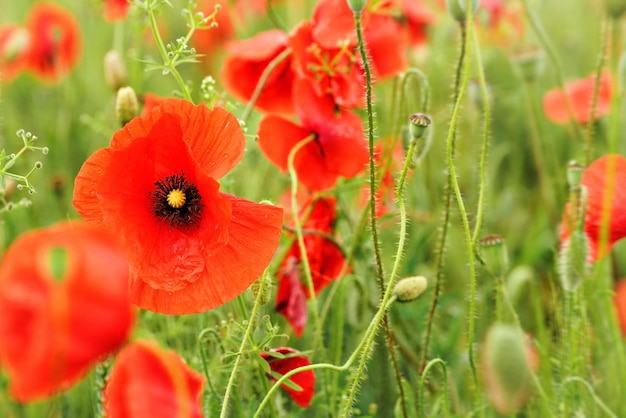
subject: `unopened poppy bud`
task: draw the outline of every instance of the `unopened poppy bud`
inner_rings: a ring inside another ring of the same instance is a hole
[[[479,4],[479,0],[446,0],[446,6],[449,12],[453,18],[459,22],[464,22],[466,19],[467,5],[469,4],[470,7],[472,7],[473,12],[476,12]]]
[[[567,181],[571,191],[577,189],[581,181],[583,172],[585,167],[579,163],[575,161],[570,161],[567,168]]]
[[[349,7],[353,12],[354,14],[358,14],[362,12],[367,4],[367,0],[347,0],[347,3]]]
[[[12,196],[16,188],[17,184],[17,183],[14,179],[10,178],[4,178],[3,181],[3,185],[0,181],[0,195],[3,195],[6,200],[9,200]]]
[[[504,237],[495,234],[487,236],[480,240],[481,255],[485,263],[487,269],[494,277],[503,277],[509,269],[509,262],[508,253]]]
[[[544,55],[541,49],[534,46],[530,46],[519,51],[514,55],[512,59],[519,69],[522,77],[526,82],[531,83],[537,80],[543,69],[544,65]]]
[[[272,288],[272,283],[269,275],[265,274],[254,282],[252,284],[250,288],[255,299],[258,297],[260,305],[265,305],[270,301]],[[263,285],[261,289],[261,284]],[[259,296],[259,291],[261,293]]]
[[[115,50],[111,50],[105,54],[104,61],[104,73],[106,82],[115,92],[127,84],[127,71],[119,52]]]
[[[559,276],[563,289],[567,291],[573,292],[579,287],[587,273],[588,268],[589,244],[588,238],[583,231],[578,230],[574,230],[563,244],[559,254]]]
[[[138,99],[134,90],[130,87],[123,87],[118,90],[116,100],[116,115],[122,126],[123,126],[136,116],[138,115]]]
[[[626,0],[605,0],[605,7],[608,14],[614,18],[619,18],[626,10]]]
[[[531,354],[524,335],[514,326],[506,324],[495,324],[489,329],[483,349],[483,365],[488,397],[493,408],[500,414],[507,415],[512,413],[521,407],[528,398],[532,387],[532,368],[530,362]]]
[[[427,279],[423,276],[415,276],[411,277],[404,278],[398,281],[394,287],[392,294],[396,296],[398,301],[403,302],[410,302],[418,297],[426,290],[427,286]]]

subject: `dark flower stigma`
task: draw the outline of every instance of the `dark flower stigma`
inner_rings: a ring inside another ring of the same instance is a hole
[[[201,220],[204,207],[201,196],[196,186],[185,179],[184,172],[180,174],[175,174],[155,182],[155,191],[150,193],[154,207],[154,213],[165,221],[169,223],[171,227],[191,227],[199,224]]]

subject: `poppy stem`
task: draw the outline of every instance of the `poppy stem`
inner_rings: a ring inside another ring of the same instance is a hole
[[[232,368],[231,373],[222,402],[222,410],[221,408],[220,418],[226,418],[228,415],[228,407],[229,401],[235,382],[243,351],[251,335],[256,323],[256,319],[260,305],[260,300],[263,296],[263,292],[266,281],[264,277],[268,274],[268,270],[266,269],[263,275],[263,280],[260,281],[259,288],[248,323],[245,331],[238,351],[235,355],[236,357],[235,362]]]
[[[420,378],[419,391],[419,399],[420,413],[419,417],[424,418],[428,416],[425,414],[424,405],[424,388],[426,385],[426,377],[431,368],[438,364],[441,365],[442,374],[443,378],[443,386],[444,404],[445,408],[444,417],[448,418],[450,409],[448,391],[448,386],[447,369],[446,364],[444,360],[440,358],[435,358],[428,362],[429,363],[425,366]]]
[[[245,126],[263,89],[269,77],[272,72],[277,66],[279,64],[287,58],[292,52],[290,48],[287,48],[283,51],[270,62],[264,70],[256,86],[252,96],[242,114],[241,120]]]

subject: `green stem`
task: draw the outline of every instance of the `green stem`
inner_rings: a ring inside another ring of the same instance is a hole
[[[245,109],[241,117],[244,125],[246,124],[263,89],[269,77],[272,72],[277,66],[279,64],[289,56],[292,52],[290,48],[287,48],[274,58],[267,66],[264,70],[256,86],[252,96]]]
[[[236,353],[236,357],[226,389],[221,409],[220,418],[226,418],[230,396],[234,386],[236,377],[241,359],[243,351],[255,325],[258,311],[260,304],[260,300],[263,294],[263,289],[266,283],[265,276],[269,272],[266,270],[263,275],[263,277],[259,285],[259,290],[253,306],[252,312],[242,339],[238,352]]]
[[[448,418],[449,406],[448,389],[447,368],[444,360],[437,358],[428,362],[422,373],[420,378],[419,393],[420,417],[426,417],[424,406],[425,405],[424,398],[424,388],[426,385],[426,378],[431,368],[440,363],[443,377],[444,395],[444,405],[446,406],[444,416]]]

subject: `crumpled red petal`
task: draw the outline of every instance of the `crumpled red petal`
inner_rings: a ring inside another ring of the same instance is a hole
[[[292,382],[300,386],[301,390],[296,390],[291,388],[284,384],[280,386],[288,392],[291,398],[299,405],[303,407],[309,407],[315,391],[315,375],[313,370],[308,370],[297,373],[289,378]],[[309,360],[306,356],[288,356],[299,352],[297,350],[287,347],[281,347],[270,350],[290,357],[285,358],[276,358],[267,353],[261,353],[262,357],[267,361],[272,371],[282,375],[286,374],[290,371],[300,367],[307,366],[311,364]]]

